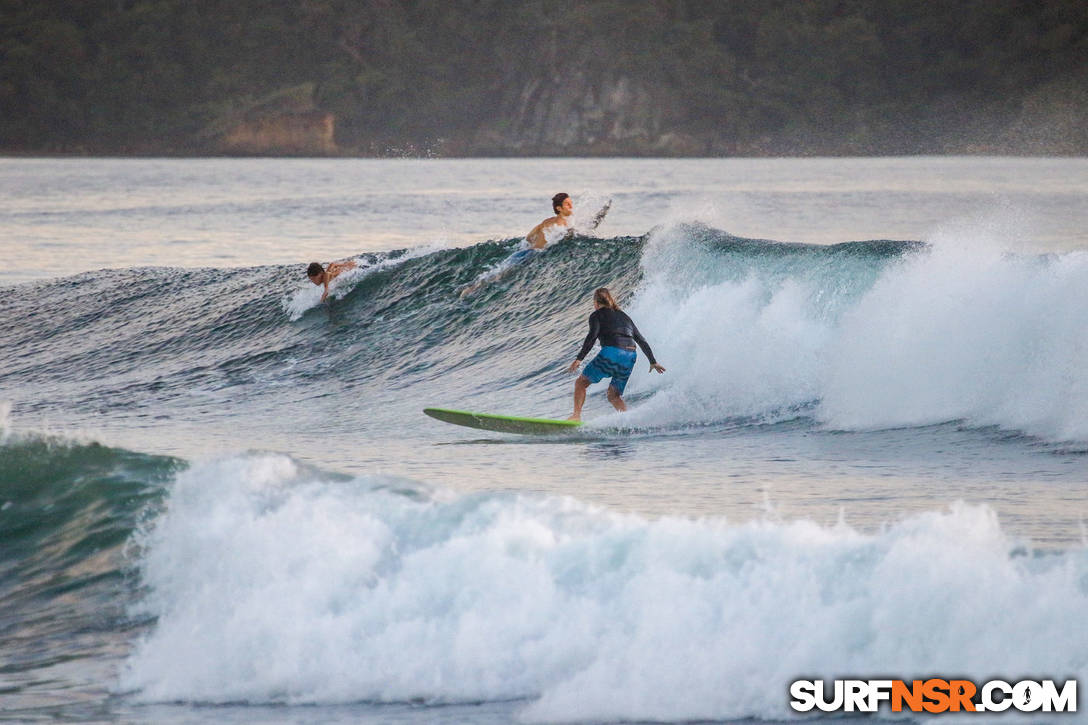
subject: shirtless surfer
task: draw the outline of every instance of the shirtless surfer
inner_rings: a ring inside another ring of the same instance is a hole
[[[555,215],[544,220],[530,231],[525,238],[528,246],[517,250],[496,266],[479,275],[475,281],[460,290],[459,295],[462,299],[468,298],[484,286],[501,278],[507,274],[517,265],[539,252],[551,242],[555,242],[559,238],[574,234],[573,216],[573,202],[569,194],[561,192],[552,197],[552,204]],[[611,199],[594,216],[585,229],[592,231],[596,229],[610,209]]]
[[[329,292],[329,283],[343,272],[356,267],[356,263],[350,259],[342,262],[331,262],[326,268],[317,262],[313,262],[308,265],[306,273],[308,278],[314,285],[324,285],[324,291],[321,298],[321,302],[325,302]]]
[[[526,238],[532,248],[542,248],[546,246],[549,240],[547,238],[555,227],[567,228],[571,226],[570,218],[573,213],[573,203],[569,194],[561,192],[552,197],[552,205],[555,215],[544,220],[530,231]]]

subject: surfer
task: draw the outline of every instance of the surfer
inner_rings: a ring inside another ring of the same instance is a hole
[[[581,420],[581,412],[589,385],[598,382],[605,377],[611,378],[606,397],[617,411],[624,412],[627,408],[621,396],[634,366],[637,354],[635,344],[642,350],[649,360],[651,372],[665,373],[665,368],[658,364],[649,345],[629,316],[622,312],[608,289],[601,287],[594,292],[594,311],[589,318],[589,332],[577,357],[569,366],[568,371],[574,374],[598,338],[601,346],[600,352],[584,369],[575,382],[574,399],[574,411],[569,420]]]
[[[479,275],[473,282],[460,290],[459,295],[461,299],[469,298],[487,284],[497,281],[532,256],[538,254],[550,242],[556,241],[558,236],[565,238],[574,234],[573,216],[573,202],[569,194],[561,192],[552,197],[552,205],[555,216],[545,219],[527,234],[524,247],[515,251],[496,266]],[[594,215],[587,228],[590,232],[595,230],[607,214],[611,205],[611,199]],[[554,233],[559,229],[567,230],[561,235]]]
[[[309,280],[315,285],[324,285],[324,291],[321,298],[321,302],[325,302],[329,292],[329,283],[343,272],[356,267],[356,263],[350,259],[342,262],[331,262],[326,268],[317,262],[313,262],[308,265],[306,273]]]
[[[557,227],[567,228],[571,226],[570,219],[573,213],[573,202],[569,194],[561,192],[553,196],[552,205],[555,215],[544,220],[530,231],[526,237],[531,247],[539,249],[547,246],[549,233]]]

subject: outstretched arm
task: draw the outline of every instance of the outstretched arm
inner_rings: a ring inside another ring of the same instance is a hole
[[[600,224],[609,211],[612,201],[610,198],[606,203],[594,216],[589,226],[589,231],[595,230]]]
[[[649,360],[650,364],[650,369],[659,373],[665,373],[665,368],[657,363],[651,348],[646,340],[639,331],[632,321],[633,338]]]

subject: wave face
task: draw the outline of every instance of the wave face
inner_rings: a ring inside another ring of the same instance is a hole
[[[784,692],[797,675],[832,678],[847,673],[879,673],[912,678],[943,672],[986,680],[998,662],[1006,679],[1048,673],[1082,677],[1088,673],[1088,629],[1075,625],[1088,609],[1088,551],[1036,555],[1005,536],[989,508],[964,506],[910,517],[871,536],[847,527],[765,521],[735,526],[722,520],[648,519],[591,508],[569,499],[497,492],[460,496],[385,477],[332,478],[277,455],[249,455],[195,466],[178,474],[161,517],[137,537],[144,596],[136,612],[158,622],[136,645],[124,668],[120,686],[145,702],[312,704],[419,702],[429,704],[521,700],[520,718],[529,721],[676,721],[750,717],[789,719]]]
[[[581,342],[592,289],[605,284],[617,290],[669,372],[652,378],[637,372],[629,389],[641,406],[623,426],[705,426],[747,415],[758,420],[801,415],[826,428],[848,430],[927,425],[951,421],[1010,429],[1051,440],[1088,441],[1088,366],[1083,365],[1088,328],[1088,253],[1023,257],[948,244],[878,241],[822,246],[743,239],[696,224],[657,228],[644,238],[573,238],[510,268],[465,300],[457,293],[489,270],[500,269],[519,241],[493,241],[462,249],[414,250],[360,256],[359,268],[336,282],[329,305],[319,304],[320,290],[303,280],[302,266],[220,270],[139,269],[102,271],[14,288],[0,300],[0,392],[14,390],[16,414],[47,416],[52,410],[87,419],[118,411],[149,426],[159,419],[220,420],[239,415],[256,419],[336,390],[370,402],[366,416],[340,411],[356,430],[410,431],[421,402],[466,405],[502,398],[507,404],[565,411],[570,387],[556,375]],[[321,427],[321,416],[298,410],[280,429]]]
[[[222,270],[132,269],[92,272],[65,279],[16,287],[0,301],[0,397],[6,388],[14,391],[16,417],[60,411],[67,419],[122,412],[128,419],[180,416],[188,420],[247,415],[320,396],[330,385],[350,387],[374,403],[397,398],[388,391],[442,379],[437,398],[457,396],[462,385],[480,386],[466,371],[483,366],[505,372],[491,387],[531,380],[543,364],[533,356],[570,343],[571,304],[603,280],[631,288],[637,279],[638,239],[576,239],[519,267],[465,303],[457,292],[512,253],[519,241],[489,242],[466,249],[363,255],[359,269],[336,281],[330,306],[318,304],[321,290],[305,281],[302,266]]]
[[[151,512],[180,463],[175,460],[40,436],[8,435],[0,443],[0,603],[0,635],[4,639],[4,710],[14,710],[25,704],[98,696],[104,686],[103,665],[123,653],[132,623],[128,611],[133,595],[131,560],[125,556],[126,545],[142,518]]]

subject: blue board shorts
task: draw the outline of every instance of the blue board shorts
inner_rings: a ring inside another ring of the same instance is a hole
[[[601,348],[599,354],[583,369],[582,374],[589,379],[591,383],[596,383],[606,377],[611,377],[610,385],[616,389],[618,393],[622,395],[634,366],[637,351],[608,346]]]
[[[523,261],[528,257],[537,252],[541,251],[540,249],[532,248],[528,248],[526,249],[522,249],[515,252],[508,257],[508,261],[514,265]]]

